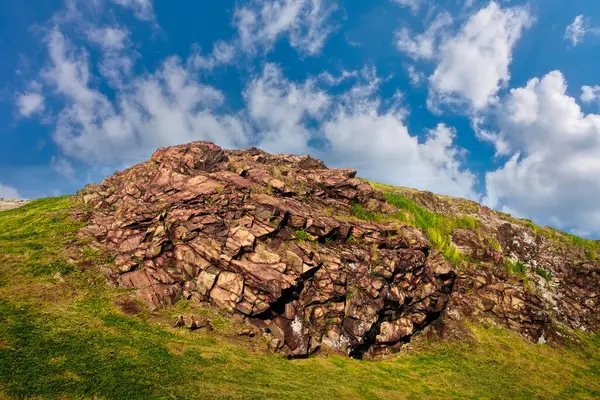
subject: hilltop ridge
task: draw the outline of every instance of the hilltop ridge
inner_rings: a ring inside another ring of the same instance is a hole
[[[104,270],[116,286],[133,288],[137,298],[152,308],[175,303],[179,298],[208,303],[241,315],[270,338],[273,347],[291,356],[306,356],[324,346],[358,357],[389,353],[423,330],[444,337],[461,335],[463,319],[486,319],[505,326],[534,341],[559,340],[567,329],[598,330],[600,268],[593,242],[574,242],[510,217],[472,202],[411,190],[370,183],[357,178],[355,170],[327,168],[322,162],[308,156],[272,155],[255,148],[246,151],[226,150],[206,141],[156,150],[150,160],[113,175],[99,185],[89,185],[78,195],[93,209],[85,214],[87,226],[81,233],[107,248],[116,261]]]

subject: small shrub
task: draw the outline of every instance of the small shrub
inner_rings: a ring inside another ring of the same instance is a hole
[[[308,233],[303,229],[300,229],[295,232],[296,239],[299,241],[314,241],[314,240],[313,236]]]
[[[551,281],[552,277],[552,272],[545,269],[541,267],[536,267],[535,271],[536,273],[547,281]]]
[[[509,258],[505,258],[505,262],[506,268],[508,274],[517,276],[522,277],[526,275],[526,273],[527,269],[526,264],[519,260],[514,260]]]

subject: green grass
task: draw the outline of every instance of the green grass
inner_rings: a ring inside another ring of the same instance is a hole
[[[426,334],[419,335],[420,344],[412,351],[381,361],[353,360],[341,355],[317,356],[302,360],[289,360],[267,351],[262,338],[241,338],[236,334],[239,322],[184,301],[153,314],[143,312],[136,316],[124,315],[114,302],[129,293],[109,287],[93,268],[65,270],[64,283],[51,278],[66,265],[65,244],[74,239],[80,224],[69,220],[66,210],[75,204],[68,198],[37,200],[20,209],[0,213],[0,272],[4,283],[0,288],[0,399],[199,399],[222,398],[255,399],[279,398],[296,399],[332,398],[359,399],[461,399],[482,398],[491,399],[598,398],[600,394],[600,335],[581,334],[581,342],[564,348],[532,344],[503,329],[471,325],[473,340],[460,343],[426,342]],[[183,312],[209,313],[212,317],[214,332],[172,328],[173,316]],[[84,255],[89,263],[106,261],[103,255],[92,249],[84,248]]]
[[[466,216],[462,216],[454,218],[432,212],[421,207],[411,200],[402,194],[396,193],[391,190],[384,191],[386,202],[397,207],[399,211],[392,215],[385,215],[367,210],[358,204],[353,205],[352,211],[352,215],[357,218],[370,221],[397,221],[415,226],[426,232],[433,247],[439,249],[447,259],[459,267],[466,258],[457,247],[452,244],[451,237],[452,231],[458,228],[476,230],[480,222],[474,218]]]
[[[553,277],[552,272],[545,269],[541,267],[536,267],[535,270],[536,273],[547,281],[551,281],[552,277]]]
[[[588,257],[593,260],[600,261],[600,240],[587,239],[549,227],[541,227],[528,220],[518,219],[515,221],[517,221],[533,230],[537,234],[552,240],[562,242],[583,249]]]
[[[386,219],[383,215],[379,213],[367,210],[359,204],[353,204],[352,209],[352,215],[357,218],[362,220],[371,221],[380,221]]]
[[[527,272],[527,268],[526,264],[519,260],[514,260],[507,257],[507,258],[504,259],[506,268],[508,274],[520,277],[524,277],[525,276]]]
[[[313,236],[308,233],[303,229],[297,229],[295,233],[296,240],[301,241],[314,241],[315,239]]]

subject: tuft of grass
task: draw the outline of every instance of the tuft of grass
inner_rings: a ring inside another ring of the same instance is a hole
[[[461,216],[456,218],[452,218],[429,211],[419,206],[414,202],[401,194],[389,191],[385,191],[385,198],[388,203],[397,207],[399,211],[392,215],[386,215],[368,210],[358,204],[354,204],[352,208],[352,215],[356,218],[363,220],[376,222],[389,221],[397,221],[415,226],[426,232],[433,247],[439,249],[447,259],[459,267],[466,258],[452,242],[451,239],[452,230],[458,228],[471,229],[475,229],[479,226],[480,222],[474,218],[466,216]]]
[[[357,218],[362,220],[371,221],[379,221],[383,220],[383,216],[379,213],[373,212],[366,209],[359,204],[353,204],[352,209],[352,215]]]
[[[493,237],[488,237],[487,240],[488,244],[494,249],[500,252],[502,252],[502,248],[497,239]]]
[[[543,278],[548,282],[550,282],[553,276],[551,271],[549,271],[539,266],[535,268],[536,275],[537,274]]]
[[[307,241],[311,242],[315,240],[313,236],[308,233],[303,229],[298,229],[300,230],[296,230],[295,234],[296,240],[301,241]]]
[[[451,242],[451,234],[454,229],[475,229],[479,226],[480,222],[474,218],[466,216],[462,216],[454,218],[432,212],[421,207],[414,202],[403,195],[395,192],[387,191],[385,194],[385,198],[388,203],[397,207],[400,211],[394,216],[403,222],[411,224],[421,229],[426,232],[433,247],[439,249],[449,261],[458,266],[466,259],[457,247]]]
[[[523,219],[516,219],[516,221],[529,228],[536,234],[557,242],[560,242],[577,247],[583,250],[588,258],[595,261],[600,260],[600,240],[587,239],[549,227],[541,227],[533,223],[532,221]]]
[[[525,263],[519,260],[514,260],[508,257],[507,257],[503,260],[505,260],[505,265],[507,273],[518,277],[523,277],[525,276],[527,271],[527,267]]]

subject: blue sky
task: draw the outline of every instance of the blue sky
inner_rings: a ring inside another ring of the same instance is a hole
[[[494,208],[589,237],[600,237],[600,75],[600,3],[581,0],[482,1],[472,0],[266,0],[262,1],[60,0],[41,2],[0,2],[0,75],[3,83],[0,92],[0,197],[38,197],[72,193],[84,185],[149,157],[157,147],[208,139],[228,148],[259,146],[270,152],[307,153],[324,159],[330,167],[354,167],[362,177],[476,200]]]

